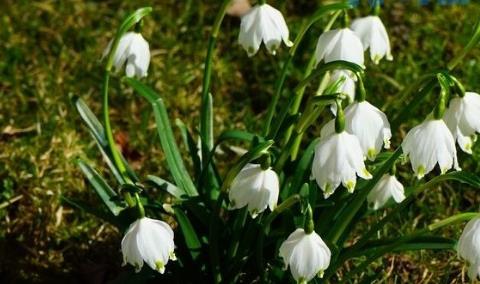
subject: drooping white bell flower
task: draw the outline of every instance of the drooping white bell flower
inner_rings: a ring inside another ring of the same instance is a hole
[[[372,190],[368,193],[367,199],[369,203],[373,204],[373,209],[376,210],[384,206],[388,200],[392,197],[396,203],[401,203],[405,198],[403,185],[398,181],[395,175],[384,174]]]
[[[294,44],[289,40],[289,31],[285,21],[280,11],[267,4],[253,6],[246,14],[242,16],[239,36],[238,41],[242,47],[246,50],[249,56],[252,56],[256,54],[262,42],[263,42],[271,54],[275,55],[276,51],[280,45],[282,41],[289,47]]]
[[[319,187],[323,190],[325,199],[335,192],[335,190],[341,183],[349,192],[353,192],[356,184],[356,175],[365,179],[369,179],[372,177],[365,167],[364,160],[360,143],[357,137],[344,131],[340,133],[334,133],[325,137],[323,135],[315,150],[315,154],[312,166],[312,177],[314,177]]]
[[[358,138],[361,146],[363,155],[370,160],[374,160],[376,156],[381,150],[382,146],[386,149],[390,148],[391,131],[389,122],[385,114],[377,108],[366,101],[361,102],[356,102],[348,106],[345,110],[345,129],[348,133],[353,134]],[[334,120],[330,120],[321,130],[321,137],[328,136],[334,132]]]
[[[391,53],[390,41],[386,30],[381,20],[378,16],[368,16],[366,17],[357,19],[352,22],[351,28],[358,36],[361,40],[364,50],[370,49],[370,56],[372,61],[376,64],[384,57],[388,60],[393,60]]]
[[[467,261],[469,266],[468,273],[469,277],[473,280],[480,276],[480,217],[476,217],[468,222],[464,230],[461,235],[457,245],[457,251],[459,256]]]
[[[127,77],[139,77],[139,78],[147,76],[149,64],[150,64],[150,51],[148,42],[144,39],[140,33],[134,32],[127,32],[121,37],[117,48],[114,55],[113,64],[117,72],[122,69],[125,64],[125,72]],[[107,56],[111,48],[112,42],[111,40],[106,49],[104,50],[103,57]]]
[[[294,279],[299,283],[305,283],[311,280],[317,275],[321,277],[323,276],[323,272],[327,269],[330,263],[331,254],[330,250],[318,234],[314,232],[307,234],[304,229],[296,229],[282,244],[279,250],[279,254],[283,259],[286,270],[290,265],[290,270]]]
[[[144,217],[131,224],[122,240],[121,245],[124,263],[124,265],[128,263],[132,265],[136,268],[136,272],[139,272],[145,262],[153,269],[163,274],[166,266],[169,260],[176,260],[174,252],[174,233],[168,224],[162,221],[157,220],[145,217]]]
[[[330,62],[340,60],[351,62],[361,66],[364,66],[364,52],[362,43],[356,34],[348,28],[343,28],[341,29],[337,29],[325,32],[319,37],[316,48],[315,55],[317,64],[323,60],[327,63]]]
[[[233,209],[239,209],[248,206],[248,210],[252,216],[254,218],[268,207],[273,211],[277,204],[279,193],[279,180],[277,174],[271,168],[263,170],[260,164],[247,164],[234,179],[230,188],[229,197],[231,203],[230,207]]]
[[[465,152],[471,154],[472,152],[472,137],[476,133],[480,133],[480,95],[473,92],[466,92],[464,97],[457,97],[452,99],[444,115],[444,119],[446,123],[460,147]]]
[[[402,143],[402,147],[405,155],[409,156],[413,170],[419,179],[433,170],[433,169],[438,162],[442,174],[449,170],[453,166],[456,170],[460,170],[458,164],[455,145],[455,141],[450,131],[445,123],[442,119],[427,119],[424,122],[410,130]]]

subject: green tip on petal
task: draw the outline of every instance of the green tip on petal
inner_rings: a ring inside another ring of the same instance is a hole
[[[346,187],[349,193],[353,193],[355,188],[355,184],[356,185],[355,181],[350,180],[346,182]]]
[[[163,274],[165,270],[165,266],[163,262],[161,261],[157,261],[155,262],[156,270],[159,272]]]
[[[370,172],[365,168],[362,170],[362,172],[366,179],[368,179],[372,178],[372,176]]]
[[[253,209],[250,213],[252,218],[254,219],[258,216],[258,212],[259,213],[257,209]]]
[[[465,151],[466,149],[467,153],[472,154],[472,143],[467,143],[465,146]]]
[[[374,148],[370,148],[369,150],[368,148],[367,155],[370,160],[372,160],[376,157],[377,153],[375,149]]]
[[[426,170],[424,166],[422,165],[418,167],[417,170],[417,178],[420,179],[424,177],[425,175],[425,170]]]
[[[171,251],[169,254],[169,259],[173,261],[176,261],[177,259],[175,254],[174,251]]]
[[[307,281],[302,277],[298,279],[300,280],[297,281],[298,284],[307,284]]]
[[[136,274],[137,273],[140,272],[142,268],[141,264],[138,264],[138,263],[134,265],[135,269]]]
[[[334,191],[332,185],[328,183],[326,183],[324,187],[325,189],[324,188],[324,193],[327,198],[329,196],[334,193],[332,192]]]
[[[321,270],[317,273],[317,277],[322,278],[323,278],[324,274],[324,270]]]

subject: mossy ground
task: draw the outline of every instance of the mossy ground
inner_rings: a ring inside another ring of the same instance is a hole
[[[26,281],[47,283],[74,282],[100,283],[113,278],[120,271],[121,257],[119,250],[120,232],[92,216],[74,209],[62,202],[63,195],[101,206],[94,192],[87,186],[74,162],[75,158],[82,157],[102,168],[103,164],[95,144],[82,124],[69,98],[72,94],[81,96],[96,113],[100,113],[100,96],[102,69],[101,53],[125,14],[141,6],[152,5],[155,13],[145,21],[144,35],[150,42],[153,57],[147,81],[166,99],[171,118],[183,119],[194,131],[198,121],[199,95],[208,35],[219,1],[49,1],[5,0],[0,3],[0,262],[0,282],[5,283]],[[406,1],[389,1],[382,15],[392,40],[394,60],[375,66],[368,64],[367,87],[375,104],[405,105],[397,94],[424,73],[443,67],[466,44],[480,13],[480,5],[476,2],[466,6],[443,7],[434,5],[419,7]],[[286,52],[283,47],[275,58],[262,50],[255,58],[249,58],[236,42],[240,19],[228,17],[223,24],[214,66],[213,88],[216,133],[233,128],[259,130]],[[141,176],[151,173],[168,177],[149,106],[117,80],[113,81],[111,101],[111,113],[116,137],[128,159]],[[376,262],[369,270],[388,283],[466,283],[465,268],[454,252],[419,251],[387,256]],[[391,235],[408,232],[459,211],[478,210],[479,195],[475,190],[452,184],[429,190],[383,233]],[[278,1],[270,1],[286,14],[292,35],[296,34],[302,22],[321,1]],[[480,52],[478,48],[468,56],[455,73],[470,90],[480,91]],[[315,28],[299,51],[287,83],[287,90],[293,88],[300,78],[321,29]],[[480,150],[477,146],[472,157],[460,153],[462,168],[480,174]],[[402,125],[401,133],[394,133],[394,147],[398,145],[405,132],[431,110],[431,105],[424,105],[414,118]],[[455,238],[459,236],[461,227],[457,226],[439,233]],[[402,170],[404,181],[412,180],[407,164]],[[368,218],[372,223],[384,213],[379,213]],[[320,123],[311,135],[318,135]]]

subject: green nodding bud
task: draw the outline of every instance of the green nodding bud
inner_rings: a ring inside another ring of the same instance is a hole
[[[342,101],[338,99],[336,101],[337,108],[337,112],[335,120],[335,129],[336,133],[341,133],[344,131],[345,127],[345,118],[344,111],[342,105]]]
[[[356,72],[357,79],[358,77],[359,94],[356,99],[358,102],[362,102],[365,101],[366,97],[366,92],[364,84],[362,75],[357,73]]]
[[[135,193],[135,198],[137,205],[138,212],[139,216],[139,218],[141,218],[145,217],[145,211],[142,203],[141,202],[140,198],[138,193]]]
[[[450,79],[453,81],[455,90],[456,92],[460,97],[464,97],[466,92],[464,87],[459,80],[455,77],[450,75]]]
[[[439,100],[434,110],[434,118],[437,119],[442,119],[445,112],[446,106],[446,102],[448,94],[448,89],[446,89],[442,87]]]
[[[304,226],[305,233],[307,234],[311,234],[314,230],[313,213],[313,212],[311,207],[309,203],[306,212],[306,218]]]
[[[396,165],[394,162],[392,166],[390,169],[390,174],[391,176],[395,176],[396,174]]]
[[[350,20],[348,14],[348,10],[346,9],[343,10],[342,27],[344,28],[348,28],[350,25]]]
[[[263,155],[262,156],[260,159],[260,163],[262,170],[268,170],[271,166],[271,157],[269,153],[267,153]]]
[[[377,16],[380,14],[381,8],[380,0],[375,0],[373,7],[373,14]]]
[[[140,33],[141,33],[141,31],[143,27],[143,19],[142,19],[136,23],[134,28],[135,32]]]

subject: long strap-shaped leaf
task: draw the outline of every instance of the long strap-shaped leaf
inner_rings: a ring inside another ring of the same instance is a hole
[[[79,97],[76,96],[71,99],[83,121],[86,125],[97,144],[108,166],[116,179],[120,184],[124,182],[124,178],[122,176],[120,172],[115,165],[111,152],[108,146],[108,143],[103,125],[99,121],[84,101]],[[134,172],[128,164],[125,158],[120,153],[120,157],[123,161],[127,169],[128,174],[130,178],[134,181],[138,181],[138,178]]]
[[[119,201],[118,196],[116,193],[96,171],[86,163],[82,160],[78,160],[77,162],[80,168],[103,202],[114,216],[118,216],[124,208]]]
[[[156,125],[160,140],[170,171],[177,186],[189,196],[197,196],[198,193],[181,157],[180,152],[174,138],[173,131],[170,123],[165,105],[162,98],[153,90],[137,80],[132,78],[126,78],[125,82],[137,91],[142,96],[148,100],[152,105],[156,122]]]

